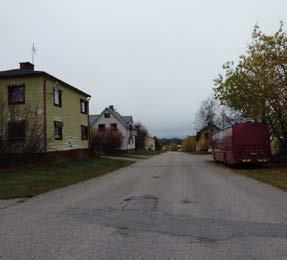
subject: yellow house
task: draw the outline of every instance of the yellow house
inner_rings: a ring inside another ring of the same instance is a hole
[[[219,129],[218,127],[212,124],[208,124],[207,126],[203,128],[199,131],[196,134],[195,141],[196,139],[196,151],[211,151],[211,138],[213,133]]]
[[[145,150],[148,151],[155,151],[155,138],[150,136],[146,136],[148,137],[145,137]]]
[[[7,140],[12,143],[27,143],[30,137],[28,137],[28,131],[32,132],[32,136],[37,134],[39,129],[42,129],[40,141],[42,145],[39,152],[45,152],[79,150],[88,149],[89,145],[88,135],[89,123],[89,103],[90,95],[43,71],[34,71],[34,65],[28,62],[20,63],[20,68],[6,71],[0,71],[0,97],[2,100],[2,110],[5,109],[7,116],[0,118],[3,122],[7,122]],[[30,113],[29,117],[17,116],[12,118],[11,111],[21,111],[22,115],[24,110]],[[36,124],[31,122],[32,118],[38,123],[36,128]]]

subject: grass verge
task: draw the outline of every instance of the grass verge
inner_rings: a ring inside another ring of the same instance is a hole
[[[250,177],[254,178],[255,179],[281,189],[287,191],[287,168],[285,165],[275,164],[271,164],[271,166],[267,168],[260,167],[247,169],[233,169],[233,172]]]
[[[123,167],[127,167],[135,162],[120,160],[102,159],[89,157],[87,158],[82,158],[72,159],[56,162],[49,165],[41,166],[37,166],[33,168],[28,168],[0,174],[0,199],[27,198],[56,189],[80,182],[91,178],[99,176]]]

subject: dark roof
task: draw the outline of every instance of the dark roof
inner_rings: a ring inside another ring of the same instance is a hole
[[[133,124],[133,120],[132,116],[122,116],[126,123],[129,124]]]
[[[221,129],[215,125],[216,124],[210,123],[209,124],[200,130],[196,133],[196,140],[199,140],[201,133],[207,130],[216,130]]]
[[[94,125],[94,123],[100,115],[90,115],[89,118],[91,126],[93,123]]]
[[[128,128],[133,124],[133,120],[132,116],[123,116],[118,112],[114,110],[109,107],[106,107],[100,115],[90,115],[90,122],[92,125],[107,111],[109,112],[116,118],[127,128]]]
[[[56,81],[65,86],[85,96],[90,97],[90,95],[80,90],[61,80],[43,71],[28,70],[22,69],[14,69],[12,70],[0,71],[0,79],[10,78],[19,77],[23,77],[40,76],[44,76]]]

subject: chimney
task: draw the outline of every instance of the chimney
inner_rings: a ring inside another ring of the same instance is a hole
[[[111,105],[109,107],[112,111],[116,111],[114,109],[114,107],[115,106]]]
[[[20,69],[23,70],[29,70],[34,71],[34,64],[33,64],[29,62],[20,62]]]

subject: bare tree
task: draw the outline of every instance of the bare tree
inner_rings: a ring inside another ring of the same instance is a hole
[[[144,150],[145,148],[145,140],[146,138],[149,134],[147,128],[141,123],[139,122],[135,124],[134,127],[137,132],[136,139],[135,148],[138,150]]]
[[[202,102],[198,111],[195,116],[195,120],[194,125],[195,123],[195,129],[198,131],[205,127],[209,124],[216,124],[216,116],[218,112],[218,104],[214,98],[212,97],[210,97],[203,101]]]
[[[198,131],[209,125],[214,125],[220,128],[225,128],[239,122],[242,122],[244,118],[243,117],[241,113],[230,108],[226,106],[220,105],[218,101],[212,96],[202,101],[202,102],[198,111],[195,116],[195,120],[194,124],[195,126],[195,130]]]
[[[40,153],[44,151],[44,136],[42,115],[40,111],[36,108],[32,108],[32,106],[28,104],[22,105],[8,105],[3,96],[0,96],[0,156],[10,156],[13,154],[21,154]]]

